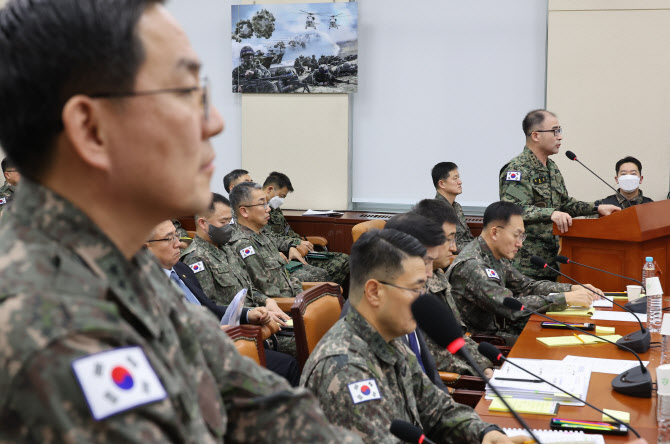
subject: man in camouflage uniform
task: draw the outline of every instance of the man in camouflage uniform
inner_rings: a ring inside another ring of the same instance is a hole
[[[1,166],[5,180],[4,185],[0,189],[0,215],[6,204],[8,204],[15,191],[16,186],[20,180],[21,176],[13,162],[7,157],[1,161]]]
[[[388,430],[392,420],[403,420],[419,426],[431,440],[443,443],[474,443],[511,442],[496,426],[483,422],[471,408],[454,402],[450,396],[436,387],[423,372],[413,353],[399,338],[416,330],[416,324],[409,306],[422,291],[426,280],[424,259],[427,250],[412,236],[390,229],[368,231],[353,245],[351,255],[351,273],[350,312],[326,333],[306,362],[300,383],[315,393],[326,415],[333,423],[353,430],[367,442],[400,443]]]
[[[232,72],[233,92],[250,93],[248,92],[259,93],[278,93],[277,87],[271,81],[262,80],[271,76],[270,71],[261,64],[254,61],[254,54],[252,48],[248,46],[244,46],[240,52],[241,63],[238,67],[234,68]]]
[[[511,262],[523,244],[525,233],[521,206],[507,202],[495,202],[485,209],[482,234],[463,249],[447,272],[447,277],[452,287],[451,291],[460,310],[461,318],[470,332],[502,336],[509,345],[513,345],[526,323],[529,316],[528,312],[511,310],[503,305],[504,298],[512,297],[522,302],[524,306],[536,311],[560,311],[566,309],[567,305],[590,306],[596,296],[590,291],[582,287],[547,280],[537,281],[522,274],[512,266]],[[601,294],[600,290],[588,285],[593,290]]]
[[[197,88],[199,61],[182,29],[159,2],[135,0],[10,1],[0,12],[0,64],[5,71],[0,90],[0,143],[25,176],[0,230],[0,317],[5,321],[0,328],[0,442],[187,442],[361,442],[358,438],[329,424],[311,393],[290,387],[286,381],[239,355],[212,315],[183,300],[153,258],[142,246],[156,223],[177,215],[197,212],[207,207],[214,152],[208,139],[222,130],[223,122],[216,109],[205,105],[203,88]],[[140,97],[107,99],[105,91],[132,91],[155,91]],[[189,87],[192,96],[165,91],[177,87]]]
[[[436,190],[436,194],[435,199],[445,202],[448,205],[456,212],[458,219],[456,238],[457,252],[474,239],[466,220],[465,215],[460,204],[454,200],[462,191],[462,183],[457,165],[451,162],[440,162],[433,167],[431,171],[432,180]]]
[[[548,269],[539,269],[530,264],[530,259],[534,254],[543,257],[553,269],[557,269],[561,266],[554,260],[559,250],[559,237],[552,234],[552,222],[556,224],[561,233],[567,232],[572,223],[572,217],[594,215],[606,216],[621,209],[613,205],[596,205],[592,202],[582,202],[569,197],[564,180],[557,165],[548,157],[559,152],[562,139],[562,129],[555,115],[545,110],[536,110],[528,113],[521,124],[527,140],[523,152],[502,167],[499,178],[500,200],[519,204],[524,210],[523,218],[527,232],[526,246],[515,259],[514,266],[524,275],[537,279],[556,280],[558,274]]]
[[[451,294],[451,287],[444,271],[451,263],[455,257],[458,218],[454,210],[441,200],[433,199],[424,199],[415,205],[412,212],[427,218],[441,227],[445,235],[446,240],[432,265],[432,275],[428,278],[426,286],[429,292],[439,297],[447,306],[465,334],[467,330],[461,319],[460,313]],[[439,345],[429,337],[426,336],[426,343],[435,361],[437,370],[467,375],[479,376],[477,372],[459,355],[453,355],[445,348]],[[493,376],[492,368],[494,364],[479,352],[477,343],[468,336],[464,336],[465,344],[468,350],[479,366],[489,378]]]
[[[227,193],[231,193],[230,192],[234,186],[241,182],[251,182],[253,181],[249,175],[249,171],[242,169],[235,169],[225,175],[223,181],[224,188]]]
[[[615,181],[619,185],[618,194],[613,194],[603,199],[595,202],[598,204],[610,204],[618,206],[623,209],[628,208],[632,205],[636,205],[653,202],[653,200],[644,196],[639,186],[642,182],[643,178],[641,174],[642,168],[641,162],[633,156],[628,156],[616,162],[615,169],[616,174]]]
[[[263,184],[263,189],[266,195],[266,199],[271,208],[269,221],[263,231],[269,236],[279,242],[280,238],[288,239],[307,248],[310,252],[314,251],[314,245],[294,231],[292,229],[286,220],[280,208],[288,194],[294,191],[291,181],[285,174],[278,172],[271,172]],[[308,263],[313,266],[320,268],[326,271],[328,275],[326,280],[342,285],[348,277],[349,271],[348,254],[337,252],[328,252],[332,257],[328,259],[307,259]]]

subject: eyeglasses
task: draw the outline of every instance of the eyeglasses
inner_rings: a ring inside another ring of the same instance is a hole
[[[412,292],[418,296],[425,294],[426,290],[425,286],[420,289],[414,289],[403,287],[390,283],[383,281],[379,281],[379,283],[396,288]]]
[[[180,239],[179,233],[175,233],[171,235],[168,235],[168,237],[161,239],[148,240],[147,242],[149,243],[156,242],[179,243]]]
[[[241,205],[239,206],[248,207],[262,206],[261,205],[265,208],[267,208],[269,207],[269,203],[265,202],[256,204],[248,205]]]
[[[456,237],[455,235],[450,238],[446,238],[448,239],[446,240],[449,244],[450,245],[456,245]]]
[[[515,239],[516,240],[518,240],[522,242],[527,238],[527,234],[526,233],[522,233],[512,232],[511,233]],[[497,228],[507,231],[510,231],[501,226],[497,226]]]
[[[205,121],[209,121],[210,107],[210,84],[208,78],[206,77],[202,79],[202,84],[199,86],[176,88],[169,88],[152,90],[138,91],[114,92],[105,92],[90,94],[89,97],[94,98],[114,98],[135,97],[168,93],[189,95],[197,91],[201,91],[201,98],[200,103],[204,116]]]
[[[553,132],[555,137],[562,135],[563,132],[562,127],[559,126],[559,127],[547,130],[537,130],[532,132],[539,132],[537,133],[544,132]]]

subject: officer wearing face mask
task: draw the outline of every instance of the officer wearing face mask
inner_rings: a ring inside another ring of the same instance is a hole
[[[635,205],[652,202],[654,201],[648,197],[644,197],[642,191],[639,187],[642,182],[643,177],[641,173],[642,169],[641,161],[631,156],[627,156],[616,163],[615,171],[616,171],[615,181],[619,186],[619,192],[627,199],[624,199],[620,196],[613,194],[596,203],[599,204],[610,204],[619,206],[623,209]]]

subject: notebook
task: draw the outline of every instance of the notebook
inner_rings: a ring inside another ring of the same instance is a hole
[[[563,443],[561,444],[576,443],[582,443],[605,444],[604,436],[600,434],[584,434],[583,432],[569,431],[539,430],[533,428],[533,432],[538,439],[544,444]],[[517,436],[526,436],[530,437],[529,433],[523,429],[517,429],[503,428],[504,432],[510,437]]]

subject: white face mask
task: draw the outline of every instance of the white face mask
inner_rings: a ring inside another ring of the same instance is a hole
[[[269,206],[273,209],[276,209],[280,207],[284,202],[284,198],[283,198],[276,196],[275,196],[268,202]]]
[[[623,175],[618,178],[618,183],[621,189],[626,192],[632,192],[636,190],[639,186],[640,182],[640,177],[636,175]]]

